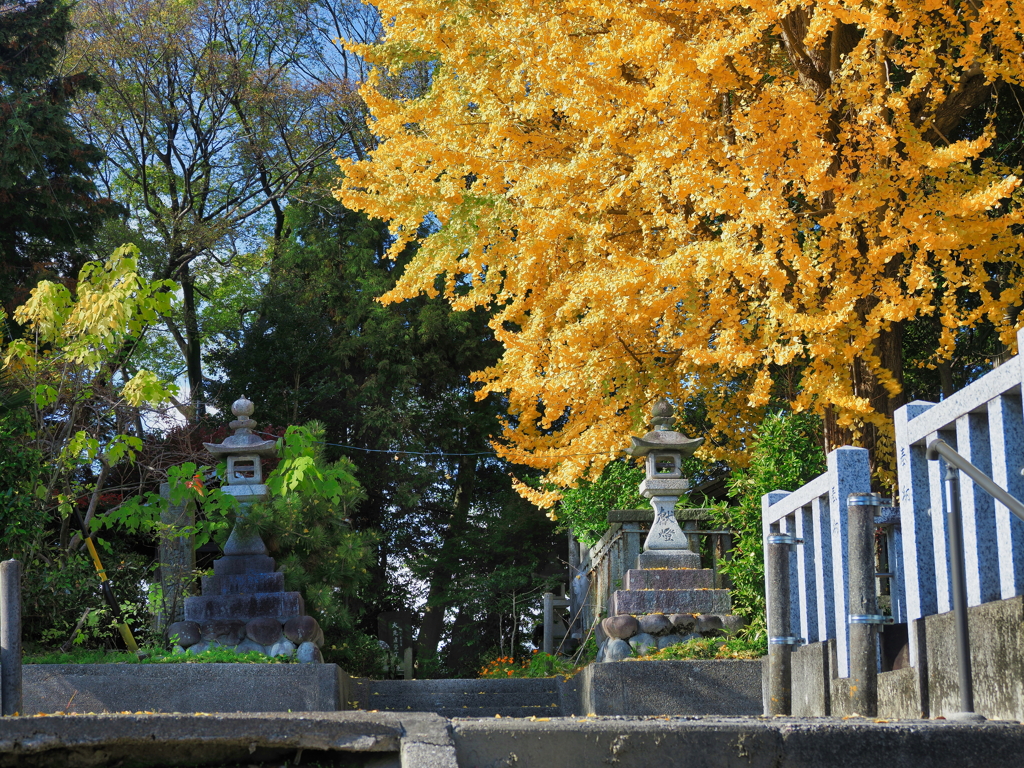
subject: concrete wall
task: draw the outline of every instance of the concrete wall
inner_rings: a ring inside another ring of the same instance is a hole
[[[23,714],[63,712],[88,713],[136,711],[152,712],[282,712],[336,711],[347,708],[349,676],[335,664],[181,664],[23,665]]]
[[[969,629],[975,703],[975,711],[990,719],[1024,721],[1024,597],[1016,597],[969,608]],[[911,718],[946,717],[960,710],[953,613],[942,613],[911,622],[910,633],[919,650],[917,665],[878,674],[878,716],[885,718]],[[831,641],[802,646],[793,656],[793,714],[800,716],[850,716],[848,680],[836,676]]]
[[[562,714],[643,716],[666,715],[760,715],[762,705],[761,662],[732,660],[686,661],[626,661],[613,663],[591,664],[564,685],[562,701]]]

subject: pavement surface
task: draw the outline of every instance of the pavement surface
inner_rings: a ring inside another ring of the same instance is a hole
[[[838,768],[873,765],[885,768],[1020,768],[1024,763],[1024,724],[1015,722],[891,721],[860,718],[667,717],[509,718],[445,718],[429,713],[357,712],[234,714],[173,714],[139,713],[30,716],[0,718],[0,768],[11,766],[154,768],[158,766],[254,766],[268,768],[299,765],[386,768],[518,768],[529,766],[650,768],[682,765],[688,768]]]

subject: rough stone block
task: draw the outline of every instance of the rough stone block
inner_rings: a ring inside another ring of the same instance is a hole
[[[272,617],[283,623],[289,618],[304,613],[301,597],[296,591],[284,593],[262,593],[246,595],[224,595],[187,598],[185,608],[185,619],[202,622],[207,620],[235,618],[244,622],[259,617]]]
[[[284,572],[251,572],[238,574],[206,576],[202,577],[202,594],[207,596],[231,594],[242,594],[284,591]]]
[[[615,614],[676,613],[729,613],[731,608],[728,590],[703,589],[705,590],[641,590],[632,591],[620,590],[615,592],[613,596],[612,607]]]
[[[731,635],[736,633],[748,623],[744,617],[737,615],[729,614],[721,617],[722,619],[724,630]]]
[[[700,569],[700,556],[693,552],[685,550],[660,551],[652,551],[642,552],[637,558],[637,569]]]
[[[274,572],[276,565],[273,557],[265,555],[239,555],[237,556],[224,556],[214,561],[213,566],[216,576],[261,572]]]
[[[200,623],[202,640],[224,646],[237,646],[245,637],[245,622],[233,619],[213,619]]]
[[[609,638],[628,639],[639,632],[639,624],[633,616],[627,615],[617,615],[604,619],[601,623],[604,632]]]
[[[640,631],[655,636],[660,636],[665,635],[671,632],[673,627],[672,622],[663,614],[658,613],[638,616],[637,618],[639,625]]]
[[[714,572],[709,569],[686,569],[642,570],[632,569],[627,572],[624,584],[626,590],[667,589],[697,589],[714,587]]]
[[[201,629],[199,623],[192,621],[179,621],[168,625],[166,632],[168,638],[177,638],[176,643],[183,648],[187,648],[201,641]]]

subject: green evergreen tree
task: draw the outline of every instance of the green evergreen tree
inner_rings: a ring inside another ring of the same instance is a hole
[[[225,404],[244,390],[256,403],[264,423],[287,424],[316,419],[325,425],[327,461],[345,455],[356,464],[367,497],[351,515],[354,529],[380,534],[371,587],[361,592],[365,631],[375,633],[377,612],[403,608],[426,596],[427,608],[420,623],[417,642],[422,671],[441,673],[474,672],[478,654],[529,634],[518,630],[532,606],[513,596],[532,592],[537,605],[546,567],[556,556],[554,528],[537,510],[512,494],[508,466],[490,454],[489,438],[500,433],[499,417],[505,405],[493,396],[477,402],[470,374],[494,363],[498,350],[483,311],[455,313],[442,300],[425,298],[384,306],[375,299],[393,286],[411,253],[395,263],[382,257],[390,237],[385,227],[326,198],[289,205],[286,215],[287,239],[277,244],[268,284],[237,338],[227,338],[212,357],[232,387],[219,395]],[[484,572],[494,578],[476,580]]]
[[[0,302],[10,310],[40,277],[73,278],[86,258],[83,248],[91,243],[103,221],[121,209],[116,203],[98,193],[93,177],[103,151],[75,135],[68,123],[70,102],[98,88],[98,82],[90,73],[58,74],[58,67],[71,26],[69,17],[71,5],[63,0],[41,0],[37,4],[0,15]]]

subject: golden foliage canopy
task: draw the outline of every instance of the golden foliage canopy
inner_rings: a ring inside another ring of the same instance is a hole
[[[438,275],[455,306],[489,305],[505,353],[497,365],[478,374],[484,390],[507,393],[511,414],[501,449],[508,458],[548,470],[548,479],[564,486],[605,461],[641,423],[641,407],[660,396],[702,400],[710,422],[708,451],[728,451],[761,415],[779,367],[797,371],[792,406],[834,414],[840,427],[884,426],[900,387],[900,371],[886,356],[885,339],[903,322],[935,313],[944,328],[936,359],[951,352],[957,330],[989,319],[1013,342],[1005,310],[1021,302],[1020,172],[983,155],[995,138],[993,116],[975,117],[997,96],[999,83],[1022,83],[1022,5],[1012,0],[883,0],[879,2],[783,0],[380,0],[387,38],[359,51],[379,67],[363,92],[383,142],[367,161],[342,163],[341,201],[392,224],[396,254],[426,221],[437,223],[387,302],[435,290]],[[432,64],[432,86],[420,97],[396,96],[381,85],[403,66]]]

